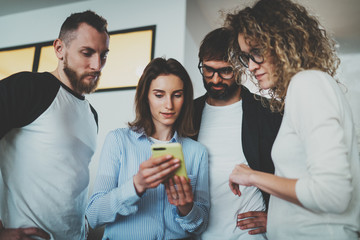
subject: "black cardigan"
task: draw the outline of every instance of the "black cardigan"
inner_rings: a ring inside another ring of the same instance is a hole
[[[270,173],[274,173],[274,167],[271,156],[271,151],[273,143],[279,130],[282,119],[282,115],[279,113],[274,113],[270,111],[269,107],[264,107],[260,100],[255,99],[254,94],[249,91],[246,87],[241,86],[241,93],[243,113],[242,126],[242,146],[245,157],[250,167],[255,170]],[[194,100],[194,115],[193,122],[195,130],[199,132],[203,109],[205,105],[205,102],[208,96],[206,94]],[[269,199],[269,194],[261,190],[267,208],[268,207]],[[198,137],[198,134],[192,137],[196,141]],[[258,95],[257,98],[261,98]]]

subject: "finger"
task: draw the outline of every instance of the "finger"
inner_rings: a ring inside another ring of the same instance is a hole
[[[238,214],[237,218],[240,219],[252,217],[266,217],[267,215],[268,214],[264,211],[248,211],[250,212],[246,212],[244,213]]]
[[[262,227],[252,230],[251,229],[248,233],[251,235],[259,234],[262,233],[266,233],[266,227]]]
[[[236,184],[230,181],[229,184],[229,186],[231,190],[235,195],[240,196],[241,196],[241,193],[239,189],[239,185]]]
[[[254,227],[262,226],[266,226],[267,220],[267,218],[265,217],[253,217],[249,218],[244,219],[246,220],[241,220],[237,222],[239,226],[244,225],[252,224],[254,223],[257,225]]]
[[[152,182],[149,184],[148,183],[148,188],[154,188],[158,187],[161,183],[163,183],[167,180],[167,176],[166,178],[162,178],[157,180],[158,181]]]
[[[173,160],[169,160],[160,164],[153,168],[158,172],[163,171],[167,169],[175,167],[175,166],[180,166],[180,160],[178,159],[171,159]],[[174,168],[176,169],[178,167]]]
[[[160,180],[163,181],[167,179],[172,173],[172,172],[176,170],[180,165],[178,162],[177,164],[169,166],[168,168],[163,169],[162,170],[163,166],[158,166],[150,170],[146,175],[148,175],[147,180],[146,180],[148,184],[152,184],[152,183]]]
[[[193,195],[191,186],[189,182],[186,178],[182,176],[183,177],[177,177],[177,183],[176,181],[179,198],[179,205],[182,206],[187,205],[185,204],[192,203],[193,201]]]
[[[164,155],[159,157],[154,158],[150,158],[151,160],[151,162],[153,166],[157,166],[167,162],[172,159],[174,159],[172,155],[166,154],[168,155]],[[179,158],[178,160],[177,158],[177,162],[180,162]]]
[[[170,204],[174,204],[173,197],[171,193],[170,188],[169,182],[167,182],[163,185],[165,185],[165,189],[167,196],[168,200]]]
[[[247,229],[259,227],[264,227],[266,225],[265,222],[261,221],[252,221],[242,220],[244,221],[239,221],[237,222],[237,226],[241,227],[241,229]]]
[[[169,180],[169,184],[170,194],[172,198],[172,199],[177,200],[178,200],[179,197],[177,188],[175,186],[176,183],[175,183],[173,178],[170,178]]]
[[[27,235],[31,235],[41,237],[46,239],[50,239],[50,235],[46,232],[44,230],[37,228],[34,227],[30,228],[22,228],[23,233]]]
[[[184,177],[180,177],[181,184],[182,188],[186,201],[186,202],[190,202],[193,201],[193,196],[192,187],[190,183],[190,180],[188,180]]]
[[[177,193],[178,194],[180,199],[184,199],[185,197],[185,195],[181,179],[179,176],[174,176],[173,178],[176,185]]]
[[[141,163],[140,166],[141,169],[150,169],[157,166],[162,163],[165,162],[166,162],[173,158],[171,155],[162,155],[164,156],[155,157],[151,157],[147,160]]]

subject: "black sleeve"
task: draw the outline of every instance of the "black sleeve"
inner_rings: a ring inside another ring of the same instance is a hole
[[[199,133],[201,122],[203,109],[204,109],[206,98],[207,100],[207,94],[204,95],[194,100],[194,105],[193,122],[194,130],[196,131],[196,135],[192,136],[189,137],[196,141],[197,141]]]
[[[282,121],[282,113],[277,113],[271,112],[268,99],[254,94],[244,87],[243,86],[241,91],[243,102],[243,115],[242,138],[243,151],[249,165],[252,169],[273,174],[274,172],[274,165],[271,156],[271,151]],[[270,195],[261,190],[266,207],[268,207],[269,199]]]
[[[92,105],[90,103],[90,107],[92,112],[94,116],[94,119],[97,125],[98,130],[99,129],[98,122],[98,115],[96,111]]]
[[[0,139],[8,132],[12,129],[22,127],[28,125],[40,116],[51,104],[56,96],[60,86],[59,81],[54,76],[49,73],[41,73],[21,72],[10,76],[0,81]]]

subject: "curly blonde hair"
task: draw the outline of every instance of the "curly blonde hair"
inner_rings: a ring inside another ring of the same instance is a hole
[[[304,7],[289,0],[259,0],[252,8],[247,7],[234,13],[227,14],[224,26],[229,28],[233,31],[235,36],[229,49],[232,63],[239,66],[238,58],[236,53],[240,51],[237,39],[238,34],[244,34],[245,40],[250,43],[255,43],[259,48],[264,50],[263,57],[270,56],[274,71],[271,77],[276,80],[276,85],[268,91],[271,97],[270,104],[271,111],[283,111],[284,107],[284,102],[290,80],[297,72],[307,69],[317,69],[325,72],[334,77],[341,60],[336,56],[336,43],[326,32],[319,22],[316,17],[310,15]],[[243,72],[246,69],[241,68]]]

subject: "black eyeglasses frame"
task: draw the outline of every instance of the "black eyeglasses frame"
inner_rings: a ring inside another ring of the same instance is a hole
[[[205,65],[205,67],[210,68],[212,71],[212,75],[210,76],[205,76],[203,72],[203,68],[204,66],[202,62],[203,61],[199,61],[198,66],[198,68],[201,74],[204,78],[206,78],[210,79],[214,77],[215,73],[218,73],[218,75],[221,79],[225,80],[229,80],[233,78],[235,74],[234,69],[230,66],[217,69],[213,68],[209,66]],[[225,69],[226,68],[230,68],[232,69],[232,73],[231,77],[223,77],[221,70]]]

